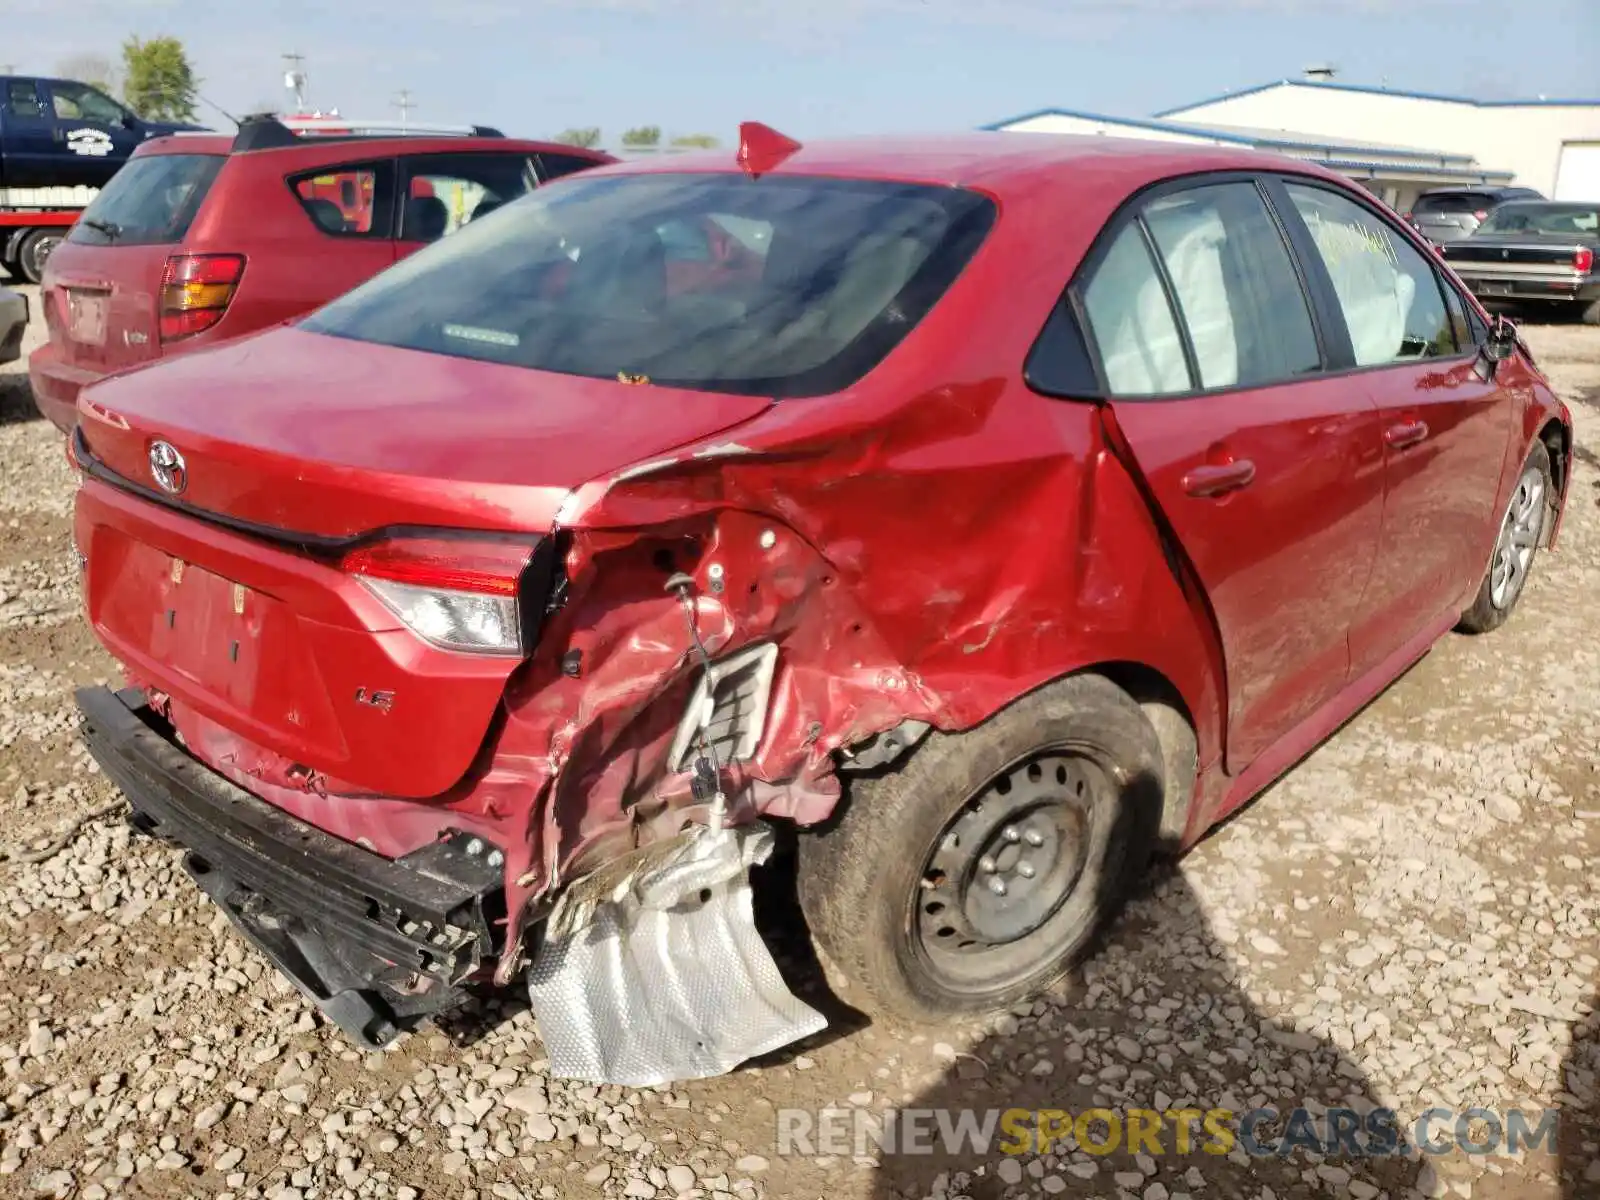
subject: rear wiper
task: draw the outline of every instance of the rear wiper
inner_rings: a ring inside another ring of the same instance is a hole
[[[122,230],[120,226],[112,222],[91,218],[81,218],[81,223],[88,227],[102,234],[111,240],[115,240],[121,236]]]

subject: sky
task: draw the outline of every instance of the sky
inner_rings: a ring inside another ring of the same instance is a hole
[[[1600,96],[1594,49],[1600,38],[1600,4],[1593,0],[1191,0],[610,0],[328,0],[266,4],[236,0],[0,0],[0,67],[45,74],[86,53],[117,59],[127,36],[175,35],[185,43],[207,102],[233,113],[286,105],[283,52],[304,54],[311,104],[367,119],[398,116],[394,100],[403,88],[411,94],[413,121],[493,124],[516,136],[548,136],[573,126],[599,126],[612,147],[630,125],[659,125],[667,135],[707,132],[732,145],[740,120],[761,120],[797,137],[967,129],[1040,108],[1057,107],[1136,117],[1332,63],[1346,82],[1492,99]],[[215,108],[202,105],[201,122],[231,129]]]

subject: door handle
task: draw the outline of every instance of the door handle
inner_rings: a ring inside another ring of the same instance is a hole
[[[1183,476],[1182,483],[1184,489],[1189,495],[1202,498],[1216,497],[1248,486],[1253,481],[1256,471],[1253,461],[1245,460],[1236,460],[1226,464],[1207,464],[1193,468]]]
[[[1424,421],[1418,420],[1390,426],[1384,433],[1385,442],[1391,447],[1397,449],[1404,449],[1417,444],[1426,439],[1429,433],[1428,425]]]

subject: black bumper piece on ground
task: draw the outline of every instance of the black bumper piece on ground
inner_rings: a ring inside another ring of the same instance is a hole
[[[464,985],[495,957],[504,902],[502,872],[488,861],[493,847],[457,832],[394,861],[323,832],[237,787],[182,750],[140,691],[85,688],[76,693],[86,744],[109,778],[127,795],[134,828],[185,848],[185,869],[249,940],[354,1040],[367,1047],[381,1048],[417,1019],[451,1008],[468,998]]]

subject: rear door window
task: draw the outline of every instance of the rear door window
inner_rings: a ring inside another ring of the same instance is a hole
[[[36,83],[27,79],[12,79],[7,82],[4,93],[5,112],[11,116],[38,120],[42,115]]]
[[[171,244],[182,240],[227,158],[217,155],[170,154],[135,157],[118,170],[69,231],[68,242],[93,245]]]
[[[459,231],[462,227],[493,212],[530,191],[538,183],[533,161],[529,156],[509,153],[457,153],[411,156],[401,160],[405,201],[401,217],[400,241],[431,242]]]
[[[394,164],[384,161],[329,166],[289,178],[289,184],[304,211],[318,230],[332,236],[362,238],[389,238],[392,229]]]
[[[1202,186],[1162,195],[1145,206],[1138,218],[1124,226],[1082,289],[1083,304],[1111,394],[1122,396],[1169,394],[1199,388],[1257,387],[1290,380],[1316,371],[1323,365],[1308,302],[1289,251],[1256,186],[1243,182]],[[1191,379],[1189,355],[1199,379]]]

